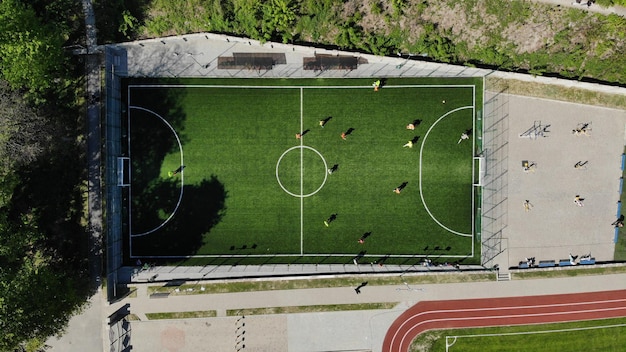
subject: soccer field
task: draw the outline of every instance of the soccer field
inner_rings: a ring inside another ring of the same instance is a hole
[[[379,261],[402,263],[427,256],[440,262],[475,262],[480,254],[474,223],[479,201],[474,183],[476,170],[473,159],[480,134],[473,125],[482,105],[482,79],[449,80],[389,79],[377,93],[371,88],[371,80],[226,80],[209,79],[188,81],[127,81],[128,156],[131,160],[128,196],[128,252],[131,258],[238,258],[246,263],[281,263],[302,262],[347,263],[356,257],[364,262]],[[470,129],[469,139],[459,141],[462,133]],[[403,146],[410,140],[414,141],[413,147]],[[414,131],[406,127],[416,121]],[[393,191],[403,184],[401,193]]]

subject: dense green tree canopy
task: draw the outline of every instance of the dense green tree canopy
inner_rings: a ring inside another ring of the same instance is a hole
[[[60,71],[63,67],[63,52],[62,45],[65,40],[59,30],[54,27],[54,22],[42,22],[31,6],[19,0],[1,0],[0,5],[0,77],[9,82],[12,88],[26,88],[34,92],[40,92],[54,85]]]
[[[72,57],[63,49],[64,45],[81,44],[72,38],[82,19],[76,15],[81,3],[69,0],[1,0],[0,5],[0,351],[38,351],[48,337],[62,331],[73,313],[80,309],[91,289],[86,280],[85,230],[81,226],[83,201],[80,188],[84,168],[77,135],[82,129],[77,128],[79,112],[77,105],[81,81],[72,76]]]

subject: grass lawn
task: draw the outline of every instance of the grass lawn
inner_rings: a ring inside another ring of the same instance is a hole
[[[413,342],[410,351],[443,351],[454,352],[458,351],[469,352],[478,351],[482,352],[499,351],[516,352],[539,351],[593,351],[614,352],[623,351],[626,344],[626,318],[584,321],[569,323],[547,324],[490,328],[462,329],[431,331],[421,335]],[[456,342],[451,346],[453,339],[448,339],[448,349],[446,349],[446,336],[457,336]],[[471,336],[473,335],[494,335],[492,336]]]
[[[420,256],[440,257],[440,261],[475,260],[479,257],[478,241],[473,236],[473,139],[457,143],[462,132],[473,127],[474,114],[482,105],[482,80],[446,80],[390,79],[378,93],[373,91],[370,80],[186,80],[177,86],[167,85],[133,86],[129,89],[130,149],[132,168],[130,219],[132,256],[153,258],[199,256],[214,264],[303,262],[350,263],[357,254],[366,262],[383,259],[399,262]],[[406,125],[415,120],[421,120],[415,130],[407,130]],[[326,227],[323,222],[335,213],[337,218]],[[392,191],[401,184],[407,185],[399,195]],[[324,128],[319,126],[319,120],[330,117]],[[329,175],[326,170],[335,165],[338,170]],[[351,133],[344,140],[339,136],[350,129]],[[402,146],[414,138],[413,148]],[[171,175],[181,164],[185,166],[181,172]],[[305,132],[304,136],[297,140],[296,133]],[[357,240],[367,234],[363,244]]]
[[[293,314],[300,313],[323,312],[350,311],[357,310],[391,309],[397,305],[397,302],[386,302],[382,303],[372,303],[350,304],[322,305],[298,306],[276,307],[252,308],[245,309],[227,310],[227,316],[248,315],[257,315],[280,314]]]
[[[146,317],[150,320],[167,319],[180,319],[199,318],[216,317],[216,311],[211,310],[209,311],[198,311],[176,312],[168,312],[150,313],[146,313]]]

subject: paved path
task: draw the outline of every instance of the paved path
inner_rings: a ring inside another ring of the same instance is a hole
[[[221,351],[234,349],[237,339],[243,328],[238,328],[238,319],[245,321],[246,349],[257,351],[325,351],[334,350],[381,351],[385,334],[396,318],[410,307],[421,301],[524,296],[575,293],[626,289],[626,273],[617,275],[592,276],[534,280],[516,280],[505,282],[476,282],[448,284],[409,286],[403,284],[399,277],[397,285],[363,287],[361,295],[356,295],[353,287],[189,295],[172,295],[166,298],[149,298],[146,284],[139,284],[137,298],[127,298],[106,308],[109,314],[126,304],[130,304],[130,311],[142,320],[131,322],[133,351],[199,351],[207,342]],[[363,303],[396,302],[395,308],[388,310],[376,310],[345,312],[285,314],[239,317],[226,315],[226,311],[249,308]],[[181,320],[146,321],[146,313],[163,312],[202,311],[216,309],[218,317]],[[180,339],[179,345],[166,348],[172,335]]]

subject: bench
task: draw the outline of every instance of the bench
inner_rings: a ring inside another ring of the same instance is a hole
[[[529,266],[527,262],[519,262],[519,266],[517,266],[521,269],[525,269],[530,267]]]
[[[595,264],[595,258],[590,258],[588,259],[581,259],[580,261],[580,265],[591,265]]]
[[[338,56],[326,54],[316,54],[315,57],[303,57],[303,69],[306,70],[322,71],[331,70],[354,70],[358,68],[359,61],[359,57],[349,56]]]
[[[563,259],[559,260],[559,266],[569,266],[576,265],[574,264],[568,259]]]
[[[554,260],[543,260],[545,261],[540,261],[538,267],[552,267],[556,266],[556,264]],[[569,260],[568,261],[569,263]]]

